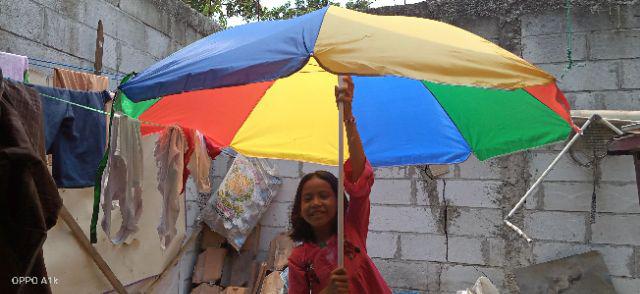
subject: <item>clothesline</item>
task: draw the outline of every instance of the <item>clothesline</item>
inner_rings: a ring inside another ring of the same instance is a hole
[[[33,61],[60,66],[62,66],[75,69],[84,71],[94,73],[94,70],[92,69],[78,66],[66,64],[52,61],[43,60],[31,57],[28,57],[29,61]],[[100,75],[106,76],[114,80],[118,81],[127,74],[104,72]],[[47,65],[32,63],[33,65],[52,69],[56,67]]]
[[[110,113],[84,105],[73,102],[57,97],[56,97],[42,93],[38,93],[45,97],[69,104],[78,107],[91,111],[106,115],[110,115]],[[135,120],[143,124],[159,127],[166,128],[169,126],[146,121],[137,118],[129,117],[130,119]],[[235,154],[233,154],[221,148],[221,152],[228,156],[235,158]],[[121,115],[115,112],[113,116],[120,117]]]

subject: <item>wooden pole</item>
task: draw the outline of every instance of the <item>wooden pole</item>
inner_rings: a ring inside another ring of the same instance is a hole
[[[91,244],[89,240],[73,217],[63,204],[60,212],[60,216],[70,229],[73,235],[83,248],[87,252],[115,290],[120,294],[127,294],[127,292],[123,285],[118,279],[103,258]]]
[[[344,167],[343,169],[344,161],[344,139],[343,141],[344,133],[343,123],[344,111],[344,107],[343,102],[339,102],[338,105],[339,112],[338,119],[338,142],[339,146],[338,151],[338,192],[337,199],[338,197],[337,225],[338,224],[337,240],[338,252],[338,267],[344,267]],[[338,75],[338,83],[339,87],[343,87],[344,83],[342,79],[342,75]]]

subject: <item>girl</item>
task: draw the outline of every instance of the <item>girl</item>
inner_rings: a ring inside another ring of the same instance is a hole
[[[302,243],[294,248],[289,258],[289,293],[295,294],[320,293],[349,293],[353,294],[368,293],[392,293],[365,250],[368,230],[370,207],[369,195],[374,181],[373,170],[365,156],[351,108],[354,86],[350,77],[344,77],[346,88],[335,88],[336,101],[344,103],[344,118],[350,155],[344,166],[345,178],[344,187],[350,198],[348,204],[345,197],[345,245],[345,268],[337,268],[337,207],[338,179],[331,173],[324,171],[317,171],[304,176],[298,186],[291,215],[292,232],[290,236],[296,242]]]

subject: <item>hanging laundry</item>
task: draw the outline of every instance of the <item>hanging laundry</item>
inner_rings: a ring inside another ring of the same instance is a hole
[[[142,196],[143,162],[140,128],[140,122],[122,114],[118,114],[114,116],[110,141],[109,158],[102,180],[103,201],[102,205],[104,213],[102,223],[102,228],[114,244],[122,244],[129,235],[138,231],[137,225],[142,212]],[[110,237],[112,201],[118,201],[119,206],[122,217],[122,222],[119,230],[114,238]]]
[[[190,172],[193,176],[197,189],[199,193],[211,193],[211,184],[209,176],[211,165],[211,160],[209,157],[205,140],[203,136],[199,131],[195,131],[193,139],[194,145],[194,149],[192,158],[189,164],[189,168]]]
[[[20,82],[23,82],[26,73],[28,69],[28,58],[25,56],[18,55],[4,52],[0,52],[0,68],[2,69],[4,77]]]
[[[170,243],[177,233],[175,226],[179,212],[179,206],[178,197],[182,192],[184,187],[183,176],[184,178],[185,154],[190,148],[183,130],[177,126],[169,126],[162,132],[154,150],[154,155],[158,169],[158,189],[163,199],[162,212],[160,223],[157,229],[160,237],[162,249],[165,249]]]
[[[59,68],[54,68],[53,85],[55,87],[81,91],[103,91],[108,89],[109,85],[109,79],[104,76],[100,76],[92,74],[73,71]]]
[[[228,172],[217,191],[210,199],[202,213],[202,220],[213,230],[224,236],[227,240],[236,250],[240,250],[251,232],[263,214],[268,208],[282,183],[281,179],[275,176],[276,172],[275,168],[266,159],[248,158],[237,154]]]
[[[39,279],[48,278],[42,252],[42,246],[46,238],[47,231],[55,225],[62,202],[55,184],[48,171],[44,159],[44,139],[41,108],[38,93],[27,87],[2,78],[2,72],[0,69],[0,261],[0,280],[9,281],[15,277],[35,277]],[[46,284],[19,284],[4,282],[0,284],[0,293],[51,293],[50,285]]]
[[[33,89],[40,93],[44,113],[46,145],[47,153],[53,154],[53,164],[52,173],[58,187],[71,188],[77,188],[90,187],[94,185],[97,168],[105,150],[106,138],[106,119],[104,114],[58,100],[56,98],[98,110],[103,110],[105,102],[111,98],[107,91],[95,92],[78,91],[33,85]]]

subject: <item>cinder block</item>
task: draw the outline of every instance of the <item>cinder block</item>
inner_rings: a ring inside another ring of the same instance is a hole
[[[161,10],[158,6],[154,4],[154,1],[121,1],[120,6],[119,6],[121,10],[131,15],[149,26],[157,29],[165,33],[170,35],[171,31],[171,20],[173,17]]]
[[[112,37],[117,37],[118,24],[123,18],[128,17],[120,10],[115,6],[105,1],[84,1],[83,5],[77,6],[82,9],[82,13],[79,13],[77,20],[83,23],[93,29],[97,29],[99,20],[102,20],[104,33]]]
[[[268,251],[271,240],[272,240],[277,237],[280,233],[287,232],[287,227],[279,227],[261,226],[260,237],[260,241],[259,250],[262,251]]]
[[[637,105],[640,105],[640,90],[621,90],[620,91],[590,92],[573,93],[567,97],[568,100],[572,96],[573,100],[570,100],[572,109],[595,109],[624,110],[632,111],[637,109]],[[623,70],[626,66],[626,62],[622,64]],[[640,66],[640,62],[636,64]]]
[[[482,181],[474,180],[448,180],[446,183],[446,189],[444,197],[449,203],[451,205],[469,207],[494,208],[498,208],[498,197],[499,199],[498,190],[501,182],[489,180]]]
[[[417,205],[426,205],[430,206],[439,207],[443,204],[444,194],[445,180],[435,180],[436,188],[433,192],[427,186],[427,181],[432,181],[419,178],[415,178],[416,195]]]
[[[300,179],[290,178],[282,178],[282,184],[273,200],[273,202],[287,203],[291,203],[295,200],[295,196]]]
[[[475,266],[449,265],[444,265],[441,277],[441,291],[456,291],[472,287],[480,276],[486,275],[489,280],[499,289],[501,290],[504,279],[504,274],[502,270],[498,268],[483,267]]]
[[[590,58],[595,60],[606,59],[611,59],[636,58],[640,57],[640,30],[614,30],[612,31],[597,31],[592,33],[590,37]]]
[[[270,160],[270,162],[276,166],[277,171],[277,175],[282,178],[301,178],[300,171],[300,167],[301,163],[296,161],[284,160]]]
[[[537,211],[525,215],[525,220],[524,231],[533,239],[567,241],[584,241],[586,233],[586,213],[568,212],[559,212]]]
[[[536,242],[533,247],[534,258],[536,263],[541,263],[570,256],[587,252],[591,250],[596,250],[601,253],[611,275],[633,277],[633,266],[635,263],[635,259],[633,247],[621,246],[597,246],[599,245],[590,246],[586,244],[574,243],[540,242]]]
[[[448,253],[449,261],[454,262],[469,264],[474,264],[483,265],[484,263],[482,251],[482,246],[483,238],[464,237],[450,236],[448,239]]]
[[[312,172],[320,170],[328,171],[332,173],[337,177],[338,173],[338,168],[335,166],[322,165],[313,163],[308,163],[304,162],[306,163],[302,163],[302,171],[303,175],[305,175]]]
[[[195,268],[193,272],[193,283],[200,284],[198,283],[214,282],[218,281],[221,277],[224,260],[227,253],[227,250],[223,248],[218,248],[208,247],[199,255],[196,264]]]
[[[546,176],[544,181],[592,181],[593,177],[591,170],[579,166],[570,159],[569,156],[563,156]],[[531,163],[529,167],[529,171],[532,175],[532,179],[537,179],[542,174],[557,155],[555,152],[548,153],[536,152],[531,154]]]
[[[479,208],[451,207],[448,213],[449,222],[448,229],[449,234],[461,236],[476,236],[480,237],[485,236],[496,236],[499,228],[503,225],[501,211],[497,209]]]
[[[187,45],[186,39],[186,35],[187,23],[182,20],[171,18],[171,33],[169,34],[173,39],[175,41],[181,45],[183,46]]]
[[[480,18],[463,18],[455,20],[455,25],[471,32],[486,39],[497,39],[500,33],[499,20],[497,17],[484,17]]]
[[[400,234],[401,254],[401,258],[404,260],[438,261],[444,262],[446,259],[446,252],[447,248],[445,236],[443,235],[429,234]]]
[[[153,28],[146,26],[145,29],[146,39],[145,41],[147,42],[146,47],[149,53],[154,56],[158,58],[163,58],[173,52],[170,51],[171,47],[171,40],[168,36],[161,32]]]
[[[561,13],[557,11],[547,12],[535,15],[526,15],[522,17],[521,32],[522,36],[541,35],[552,34],[563,31],[562,29],[564,26],[564,18]]]
[[[125,15],[125,16],[120,18],[117,27],[117,38],[121,41],[128,46],[144,52],[148,52],[146,30],[146,26],[138,20]]]
[[[143,70],[157,61],[154,57],[144,52],[126,45],[122,44],[121,46],[122,54],[120,66],[120,72],[130,72],[134,71],[139,72]]]
[[[43,39],[44,44],[68,53],[75,56],[90,60],[95,59],[95,51],[96,31],[83,24],[74,21],[62,15],[46,9],[45,14],[45,22],[44,26],[45,32]]]
[[[549,182],[543,184],[544,197],[542,209],[547,210],[578,211],[582,211],[587,212],[591,211],[591,201],[593,190],[593,183],[587,182]],[[596,206],[598,212],[635,213],[640,213],[640,206],[638,205],[637,188],[636,183],[631,183],[625,184],[604,182],[600,184],[596,192]],[[534,197],[531,202],[538,202],[537,197]],[[540,197],[540,194],[535,195]]]
[[[12,32],[17,35],[33,40],[40,40],[43,34],[44,9],[40,6],[30,1],[2,1],[0,4],[0,9],[2,16],[0,19],[0,28],[6,31]]]
[[[640,278],[630,278],[612,277],[612,281],[615,289],[618,294],[636,294],[638,293],[638,289],[640,289]]]
[[[376,259],[373,260],[376,266],[379,270],[384,279],[391,288],[407,288],[419,290],[427,290],[436,291],[438,284],[438,274],[441,268],[440,264],[427,262],[417,262],[401,261],[386,259]]]
[[[372,258],[376,257],[381,258],[393,258],[397,251],[397,242],[399,237],[396,233],[380,232],[369,232],[367,239],[367,254]]]
[[[479,161],[476,157],[472,155],[465,162],[458,164],[460,171],[460,178],[465,179],[496,179],[496,180],[501,178],[500,173],[500,168],[495,165],[495,160],[488,160],[483,162]]]
[[[392,178],[394,179],[405,178],[408,176],[410,167],[404,166],[400,166],[402,167],[392,167],[374,168],[374,172],[376,179],[381,179]]]
[[[272,202],[260,220],[260,224],[267,226],[276,227],[278,226],[283,227],[289,225],[290,219],[290,215],[292,207],[292,203]]]
[[[118,41],[114,38],[108,35],[104,35],[103,52],[103,67],[111,70],[109,71],[115,71],[115,68],[117,68],[118,51],[117,49],[118,45]],[[95,60],[95,57],[91,59],[91,60]]]
[[[601,181],[619,181],[636,182],[635,167],[633,163],[633,159],[631,155],[626,155],[624,156],[607,156],[602,162],[601,169],[602,167],[602,174]]]
[[[540,64],[539,67],[556,77],[558,80],[558,86],[564,91],[583,91],[590,90],[594,91],[603,90],[614,90],[618,89],[618,71],[621,64],[618,60],[612,61],[576,62],[570,70],[566,73],[567,64],[563,63],[553,64]]]
[[[438,233],[436,224],[433,216],[428,208],[420,207],[412,207],[378,206],[375,205],[371,207],[371,212],[369,229],[373,231],[391,231],[402,232],[425,233]]]
[[[597,214],[596,223],[591,225],[592,231],[592,240],[594,243],[627,245],[640,245],[640,214],[621,215],[603,214]]]
[[[391,180],[385,179],[376,179],[372,188],[370,197],[371,203],[378,204],[411,204],[412,184],[411,180],[405,179],[395,179]]]
[[[636,89],[640,88],[640,59],[635,59],[633,60],[626,60],[622,64],[622,88],[627,89]]]
[[[523,58],[528,61],[535,64],[559,62],[568,62],[566,49],[567,45],[567,38],[565,34],[551,34],[549,35],[526,36],[522,38],[523,53]],[[586,53],[587,43],[586,38],[586,34],[574,34],[572,40],[572,55],[571,57],[573,61],[585,60],[587,56]]]
[[[191,291],[191,294],[219,294],[222,290],[222,288],[216,285],[210,285],[205,283],[198,286]]]
[[[572,31],[576,33],[603,30],[615,30],[640,27],[640,20],[637,19],[636,12],[633,7],[625,7],[621,9],[619,14],[614,10],[609,10],[607,6],[600,10],[592,11],[588,8],[572,8]],[[536,14],[528,15],[522,17],[522,36],[534,35],[555,34],[566,31],[566,18],[562,9]]]

